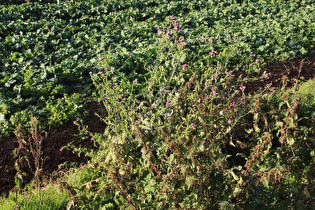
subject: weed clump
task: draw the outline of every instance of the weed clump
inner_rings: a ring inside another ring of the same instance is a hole
[[[111,205],[122,208],[196,208],[204,209],[230,206],[253,207],[257,201],[262,206],[281,206],[294,205],[294,201],[313,202],[309,197],[302,199],[297,192],[293,194],[288,193],[293,186],[310,185],[304,181],[312,173],[309,166],[300,166],[305,155],[313,160],[310,165],[314,164],[313,145],[310,134],[306,132],[302,140],[300,134],[306,127],[300,126],[302,121],[298,118],[301,102],[296,85],[291,91],[276,91],[267,81],[265,89],[252,95],[245,92],[247,83],[269,78],[270,74],[265,72],[256,78],[236,77],[237,72],[259,72],[260,59],[255,58],[253,53],[242,58],[236,46],[237,40],[228,39],[226,48],[221,52],[212,50],[213,37],[204,40],[201,46],[203,52],[207,49],[211,49],[208,54],[204,54],[196,61],[187,57],[190,51],[175,19],[170,17],[170,26],[158,30],[159,43],[154,63],[145,63],[144,73],[131,80],[124,73],[105,67],[105,73],[91,74],[106,114],[99,118],[107,124],[103,134],[94,134],[83,131],[101,145],[101,149],[91,157],[96,166],[87,183],[97,183],[97,191],[90,191],[82,186],[76,196],[85,198],[74,205],[81,206],[97,200],[99,205]],[[235,65],[235,57],[256,65]],[[283,90],[287,88],[286,78],[283,78]],[[73,182],[73,186],[80,186],[79,182]],[[101,189],[108,189],[105,195]],[[122,75],[118,81],[116,74]],[[300,181],[287,181],[293,178]]]

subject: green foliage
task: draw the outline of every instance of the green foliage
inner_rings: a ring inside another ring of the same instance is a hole
[[[195,54],[203,39],[214,37],[212,50],[220,52],[226,49],[227,42],[239,38],[231,52],[234,56],[228,63],[242,66],[254,64],[251,68],[258,70],[256,63],[242,62],[233,51],[238,50],[240,54],[248,54],[253,51],[257,59],[264,60],[277,60],[306,55],[308,51],[314,48],[315,23],[310,14],[315,13],[311,1],[298,2],[293,0],[282,5],[276,2],[264,1],[251,2],[245,1],[192,1],[183,3],[179,1],[127,1],[100,1],[96,0],[84,1],[48,1],[44,0],[32,1],[21,1],[5,1],[0,6],[0,26],[1,30],[0,49],[0,82],[1,106],[5,103],[5,111],[0,111],[0,119],[2,134],[9,133],[17,125],[8,123],[13,113],[22,112],[36,106],[37,110],[45,109],[45,103],[37,103],[41,99],[48,100],[52,97],[58,98],[65,94],[70,95],[80,91],[84,96],[91,93],[91,84],[88,75],[90,71],[95,73],[101,70],[96,65],[98,57],[106,57],[110,62],[107,67],[119,69],[127,75],[141,73],[143,61],[151,61],[158,56],[163,59],[160,55],[155,54],[155,49],[159,41],[156,37],[152,38],[151,34],[157,29],[167,25],[167,18],[171,15],[177,16],[179,21],[183,24],[183,34],[186,38],[191,54],[187,55],[186,60],[202,60],[205,54]],[[126,63],[127,54],[131,55]],[[23,117],[24,113],[16,115]]]
[[[313,80],[310,80],[301,84],[300,84],[298,93],[300,94],[302,103],[310,107],[315,105],[315,79],[311,79]]]
[[[29,4],[1,6],[1,27],[3,34],[1,41],[0,64],[3,68],[0,73],[0,116],[1,130],[7,133],[10,127],[27,123],[32,112],[42,117],[43,125],[48,127],[75,119],[83,141],[88,138],[100,147],[96,151],[88,151],[83,148],[74,149],[91,157],[91,162],[83,169],[77,169],[62,186],[67,192],[69,197],[58,204],[60,208],[69,208],[96,209],[103,208],[116,209],[151,208],[165,209],[178,208],[182,209],[279,208],[307,208],[314,205],[314,172],[315,162],[314,147],[315,123],[312,82],[288,89],[283,77],[283,89],[275,91],[269,83],[265,89],[256,93],[246,94],[247,85],[269,77],[268,72],[260,72],[265,60],[279,60],[306,54],[309,50],[314,48],[314,19],[310,17],[315,8],[310,1],[290,1],[285,3],[277,1],[257,1],[253,3],[246,1],[192,1],[188,2],[172,1],[90,1],[63,1],[56,4]],[[81,113],[85,111],[80,98],[90,94],[104,107],[97,115],[106,125],[103,133],[91,133],[83,123]],[[13,201],[18,205],[23,207],[24,203]],[[21,177],[17,176],[16,181],[18,186]],[[25,201],[25,205],[38,206]],[[170,15],[178,16],[177,21]]]
[[[29,192],[22,194],[16,199],[16,197],[12,192],[9,196],[9,199],[8,199],[1,197],[0,200],[0,210],[13,209],[65,209],[67,205],[68,201],[68,197],[66,191],[63,190],[59,187],[55,187],[49,186],[46,190],[41,192],[41,200],[39,200],[39,196],[38,196],[36,191],[34,191],[34,193]]]
[[[64,122],[71,120],[76,120],[83,119],[88,115],[88,111],[86,110],[86,106],[83,105],[83,100],[81,95],[79,94],[73,94],[69,96],[65,93],[64,97],[56,99],[53,97],[49,98],[45,103],[46,103],[45,108],[42,110],[45,112],[47,119],[46,117],[47,122],[44,123],[46,123],[50,126],[55,126],[61,124]]]

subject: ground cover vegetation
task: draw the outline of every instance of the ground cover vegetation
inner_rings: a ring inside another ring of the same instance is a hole
[[[301,83],[302,62],[295,80],[289,81],[287,77],[279,78],[277,89],[273,81],[274,73],[262,70],[268,63],[306,56],[314,50],[315,32],[314,6],[311,1],[170,1],[89,1],[33,2],[1,5],[0,98],[0,126],[3,140],[14,133],[20,146],[14,150],[17,192],[2,200],[3,208],[12,207],[20,208],[127,209],[215,209],[282,208],[286,207],[304,209],[314,207],[315,187],[315,142],[315,78]],[[45,157],[41,151],[50,130],[70,122],[77,127],[76,141],[55,149],[61,154],[68,150],[74,155],[89,157],[89,163],[84,168],[74,168],[47,190],[40,190]],[[97,116],[91,123],[87,106],[92,101],[98,105],[92,114]],[[26,173],[33,173],[35,185],[27,185],[25,181]],[[93,131],[93,124],[97,124],[96,120],[103,122],[101,130]],[[89,142],[94,148],[78,146],[77,142]],[[33,191],[32,186],[37,189],[34,195],[26,193]]]

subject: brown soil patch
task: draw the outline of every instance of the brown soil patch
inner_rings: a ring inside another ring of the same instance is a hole
[[[67,161],[69,163],[74,163],[78,166],[86,163],[90,158],[83,156],[79,157],[77,154],[73,154],[71,150],[65,150],[61,152],[60,148],[73,141],[76,146],[87,147],[93,149],[97,149],[93,141],[88,139],[79,143],[74,135],[78,133],[78,128],[71,121],[63,126],[50,130],[48,135],[43,144],[43,151],[45,159],[43,166],[45,176],[49,176],[54,172],[58,170],[58,165]],[[267,64],[262,71],[270,72],[272,75],[271,79],[247,84],[246,91],[251,92],[264,88],[267,83],[272,83],[273,87],[277,88],[282,86],[282,78],[286,75],[289,86],[295,83],[295,81],[305,81],[311,79],[315,76],[315,52],[303,59],[299,58]],[[15,158],[12,151],[19,146],[16,136],[11,137],[0,141],[0,194],[6,194],[15,186],[14,177],[16,175],[16,171],[14,167],[15,162],[19,157]],[[99,120],[97,116],[94,113],[102,107],[96,103],[89,103],[90,117],[87,123],[90,131],[100,133],[104,132],[105,124]],[[32,179],[32,175],[25,165],[23,168],[28,174],[25,180],[29,181]]]
[[[311,53],[305,58],[296,58],[288,60],[275,62],[266,64],[261,72],[262,74],[265,70],[267,73],[271,73],[270,79],[259,81],[254,81],[256,82],[246,84],[246,93],[252,93],[262,89],[268,84],[272,83],[272,87],[279,88],[283,87],[285,81],[287,82],[286,87],[290,87],[297,82],[303,82],[315,78],[315,53]],[[257,74],[253,76],[258,76]]]

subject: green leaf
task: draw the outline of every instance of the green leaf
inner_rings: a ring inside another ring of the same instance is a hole
[[[205,144],[201,144],[199,147],[200,151],[202,151],[203,152],[205,148],[204,145]]]
[[[187,176],[185,182],[188,188],[189,191],[190,187],[194,182],[195,178],[192,176]]]
[[[5,121],[5,115],[1,113],[0,114],[0,121]]]
[[[250,134],[253,132],[253,129],[250,129],[246,130],[247,133]]]
[[[299,50],[302,55],[306,55],[308,51],[303,47]]]
[[[303,200],[309,199],[310,198],[310,194],[308,190],[305,190],[301,192],[300,198]]]
[[[239,178],[232,170],[230,173],[235,180],[238,181],[239,179]]]
[[[12,152],[15,157],[17,154],[17,148],[15,148]]]
[[[241,171],[242,167],[241,165],[238,166],[234,168],[237,169],[239,171]],[[238,154],[239,154],[239,153],[238,152]]]
[[[260,131],[260,127],[259,129],[258,125],[254,125],[254,128],[257,133],[261,132]]]
[[[19,174],[15,176],[15,183],[18,189],[18,191],[21,191],[22,187],[22,184],[23,180],[22,175]]]
[[[265,176],[263,179],[263,183],[264,187],[269,188],[268,181]]]
[[[275,124],[275,125],[282,128],[283,126],[283,122],[279,121]]]
[[[293,137],[289,137],[287,140],[287,141],[290,147],[291,146],[295,143],[295,141]]]
[[[294,120],[291,116],[289,119],[289,128],[294,128],[295,127],[294,122]]]
[[[186,56],[185,53],[182,57],[181,55],[180,62],[182,63],[186,60]]]
[[[236,187],[233,192],[233,197],[237,197],[241,192],[242,191],[241,188],[237,187]]]
[[[298,188],[294,187],[293,187],[288,191],[294,194],[298,193]]]

